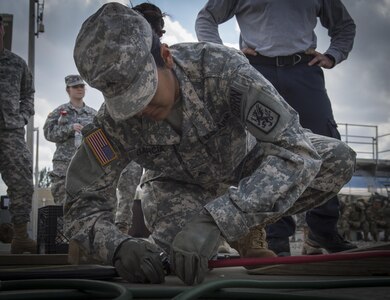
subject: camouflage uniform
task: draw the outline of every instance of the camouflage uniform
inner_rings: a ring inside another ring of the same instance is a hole
[[[132,214],[132,201],[134,198],[136,193],[137,187],[139,184],[142,173],[142,167],[133,161],[123,170],[118,181],[116,193],[117,198],[118,202],[117,207],[115,218],[115,224],[126,227],[128,231],[129,225],[131,225],[131,219],[129,219]]]
[[[385,207],[383,207],[383,202],[380,200],[375,200],[375,199],[372,201],[376,201],[380,202],[379,206],[372,203],[371,204],[367,210],[366,214],[367,216],[367,220],[369,224],[369,230],[372,236],[375,241],[379,241],[379,233],[380,229],[384,229],[384,241],[388,241],[390,233],[390,218],[388,214]]]
[[[23,59],[8,50],[4,49],[3,51],[0,50],[0,151],[0,172],[3,180],[8,188],[7,193],[11,199],[9,208],[12,218],[12,223],[17,224],[24,224],[30,222],[30,216],[33,192],[32,159],[31,154],[27,147],[25,140],[25,131],[24,127],[28,122],[29,118],[34,114],[34,88],[32,75]]]
[[[340,219],[340,229],[343,233],[346,238],[348,239],[352,238],[350,237],[351,229],[358,230],[363,230],[364,240],[368,242],[369,225],[366,214],[366,209],[365,205],[363,201],[357,200],[346,207],[343,212]]]
[[[43,127],[45,138],[49,141],[56,143],[56,150],[53,157],[53,169],[50,174],[51,182],[51,190],[55,203],[59,205],[63,205],[65,198],[65,178],[67,169],[71,159],[76,150],[75,143],[75,131],[73,128],[73,123],[78,123],[84,126],[92,122],[93,119],[96,114],[96,110],[86,105],[81,108],[77,108],[72,105],[70,101],[69,103],[62,104],[49,114]],[[62,125],[58,123],[61,111],[66,111],[66,123]]]
[[[93,123],[83,128],[84,142],[76,153],[68,170],[66,186],[67,196],[64,210],[67,235],[78,242],[89,254],[111,264],[116,247],[129,238],[114,226],[114,214],[116,206],[115,188],[121,171],[133,160],[146,169],[142,179],[142,201],[146,222],[154,240],[168,252],[174,237],[187,221],[205,207],[215,220],[223,235],[229,241],[234,241],[248,234],[250,228],[272,222],[284,215],[291,215],[320,204],[334,196],[351,177],[354,168],[355,154],[346,144],[338,140],[313,134],[299,126],[299,116],[279,95],[276,91],[248,62],[238,51],[218,45],[205,43],[174,45],[170,48],[175,64],[173,69],[179,83],[180,95],[179,115],[183,116],[179,135],[167,121],[156,122],[146,118],[134,117],[120,121],[111,118],[107,101],[103,105]],[[259,141],[246,152],[246,129]],[[98,62],[84,60],[85,68],[90,70]],[[100,147],[92,142],[97,139],[103,139],[106,143]],[[133,60],[138,59],[128,55],[122,59]],[[88,52],[94,52],[94,48],[87,45]],[[83,58],[75,50],[75,57]]]

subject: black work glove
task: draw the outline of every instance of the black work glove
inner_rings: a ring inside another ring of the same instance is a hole
[[[114,256],[113,263],[119,275],[124,279],[132,283],[164,283],[165,271],[163,263],[166,261],[166,256],[162,249],[146,240],[136,238],[132,238],[125,241],[118,247]]]
[[[208,260],[217,254],[217,250],[220,240],[221,233],[219,229],[210,214],[203,209],[202,212],[184,227],[176,236],[172,244],[171,259],[171,265],[174,271],[179,278],[188,285],[192,285],[196,279],[198,284],[203,281],[208,270]]]

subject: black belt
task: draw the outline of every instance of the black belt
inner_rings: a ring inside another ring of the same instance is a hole
[[[251,65],[252,64],[265,65],[269,65],[279,67],[293,66],[298,64],[307,63],[313,59],[315,57],[312,55],[308,55],[304,53],[298,53],[291,55],[287,56],[283,56],[269,57],[258,54],[255,56],[250,55],[246,55]]]

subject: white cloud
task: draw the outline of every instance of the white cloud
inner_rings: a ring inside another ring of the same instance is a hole
[[[40,98],[36,98],[35,101],[36,105],[35,106],[36,113],[34,117],[34,126],[39,128],[39,148],[38,152],[39,156],[39,169],[46,167],[52,168],[52,162],[51,162],[55,149],[55,143],[50,142],[45,139],[43,130],[43,126],[46,120],[48,113],[48,107],[51,107],[50,102],[46,99]],[[36,150],[34,148],[34,153]],[[34,159],[35,161],[35,156]]]
[[[185,28],[177,21],[173,21],[168,15],[164,20],[165,22],[165,26],[166,34],[164,34],[162,38],[162,42],[171,45],[182,42],[195,42],[197,41],[196,37]]]
[[[373,5],[376,11],[381,15],[386,18],[390,17],[390,0],[376,0],[378,1],[373,1],[371,5]]]

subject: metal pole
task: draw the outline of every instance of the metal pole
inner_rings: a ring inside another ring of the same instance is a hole
[[[28,51],[28,65],[33,77],[35,77],[35,16],[35,5],[38,0],[30,0],[29,5],[29,28]],[[34,118],[32,115],[29,120],[27,125],[26,136],[26,140],[27,146],[31,153],[31,157],[33,162],[34,152],[34,139],[33,135],[34,127]]]
[[[377,162],[378,162],[379,156],[379,151],[378,147],[379,145],[378,141],[379,143],[378,132],[378,126],[375,126],[375,154]]]
[[[35,3],[39,0],[29,0],[29,26],[28,49],[28,65],[34,79],[35,77]],[[31,116],[28,122],[26,132],[26,141],[27,147],[31,154],[31,158],[32,164],[34,161],[34,138],[33,134],[34,128],[34,118],[35,117]],[[29,225],[29,230],[31,230],[33,239],[36,239],[37,231],[37,192],[35,188],[32,200],[31,221]]]
[[[32,227],[32,235],[35,240],[37,237],[37,229],[38,221],[36,217],[34,216],[38,216],[38,211],[39,205],[38,200],[38,196],[39,166],[38,162],[39,160],[39,128],[37,127],[33,129],[36,131],[36,146],[35,171],[35,186],[32,205]]]
[[[34,131],[36,131],[36,148],[35,167],[35,188],[38,188],[39,180],[39,128],[35,126]]]

